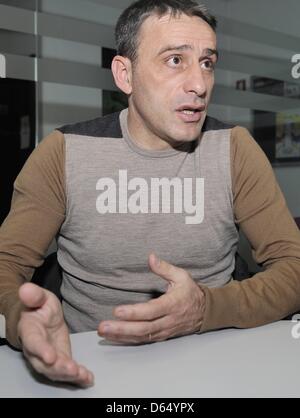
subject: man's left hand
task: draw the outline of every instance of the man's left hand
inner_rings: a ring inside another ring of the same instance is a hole
[[[177,267],[157,258],[154,254],[150,254],[148,259],[150,268],[154,273],[169,282],[168,288],[165,294],[148,302],[131,305],[118,306],[113,313],[118,320],[109,320],[103,321],[99,324],[98,331],[99,335],[111,341],[127,343],[146,343],[156,341],[162,341],[173,337],[191,334],[199,331],[202,325],[205,308],[205,298],[204,293],[200,287],[195,282],[187,271],[181,268]]]

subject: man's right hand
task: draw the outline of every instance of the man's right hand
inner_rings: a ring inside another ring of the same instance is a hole
[[[18,325],[18,335],[21,342],[24,355],[36,371],[44,375],[52,381],[61,381],[79,385],[84,387],[92,385],[94,380],[93,374],[83,366],[78,364],[72,359],[71,346],[68,329],[64,320],[61,304],[54,294],[32,283],[26,283],[20,287],[19,294],[20,299],[24,306],[20,318]]]

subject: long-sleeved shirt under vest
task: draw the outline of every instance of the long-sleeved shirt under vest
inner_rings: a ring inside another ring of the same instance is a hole
[[[166,291],[166,281],[150,272],[148,264],[148,254],[153,251],[161,258],[188,271],[205,293],[205,314],[200,332],[228,327],[253,327],[280,319],[300,308],[300,234],[286,204],[267,158],[245,128],[228,126],[208,116],[198,140],[160,151],[141,149],[131,137],[127,125],[128,110],[91,121],[66,126],[55,131],[43,140],[31,155],[15,182],[11,210],[0,230],[0,311],[6,318],[8,341],[17,346],[17,327],[21,306],[17,296],[19,285],[31,279],[34,269],[41,265],[50,243],[56,236],[58,248],[58,259],[63,271],[62,295],[65,320],[71,332],[95,330],[101,320],[111,318],[116,305],[143,302],[160,295]],[[241,227],[251,244],[256,261],[264,266],[265,270],[244,281],[231,281],[238,238],[237,226]]]

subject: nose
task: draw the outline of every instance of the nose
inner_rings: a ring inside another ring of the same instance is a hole
[[[207,87],[205,78],[202,70],[199,63],[195,63],[194,65],[190,66],[190,68],[185,72],[184,87],[184,91],[187,93],[193,93],[197,95],[199,97],[204,98],[206,95],[207,91]]]

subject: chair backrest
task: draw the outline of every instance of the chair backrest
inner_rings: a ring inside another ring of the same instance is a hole
[[[236,280],[241,281],[251,277],[252,275],[249,270],[249,267],[247,263],[244,259],[240,254],[239,252],[236,252],[235,257],[235,269],[232,275],[233,279]]]

